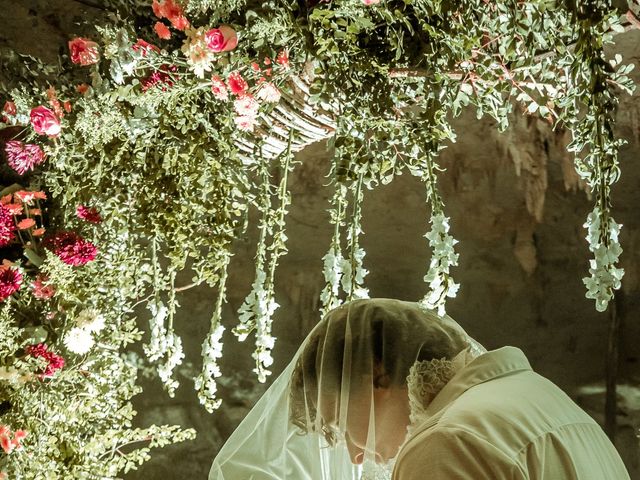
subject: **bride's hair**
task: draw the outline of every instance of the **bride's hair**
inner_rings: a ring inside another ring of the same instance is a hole
[[[308,336],[291,377],[289,405],[289,418],[304,433],[318,429],[331,442],[333,434],[330,427],[321,419],[316,419],[318,399],[323,395],[328,395],[339,400],[341,389],[346,385],[352,392],[364,387],[385,387],[405,385],[411,367],[417,361],[427,361],[437,359],[451,359],[468,346],[468,338],[463,329],[448,317],[441,318],[434,312],[422,308],[417,303],[386,299],[369,299],[350,302],[329,312]]]

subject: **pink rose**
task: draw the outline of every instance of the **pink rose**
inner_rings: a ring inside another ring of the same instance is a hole
[[[71,60],[73,63],[85,66],[97,63],[100,57],[98,48],[98,44],[85,38],[77,37],[68,42],[70,52]]]
[[[31,124],[36,132],[41,135],[47,135],[50,137],[57,137],[61,130],[60,121],[53,111],[43,106],[38,106],[40,107],[33,108],[30,113],[30,118]]]
[[[209,49],[216,53],[233,50],[238,45],[238,40],[236,32],[228,25],[222,25],[218,28],[209,30],[205,35],[205,40]]]

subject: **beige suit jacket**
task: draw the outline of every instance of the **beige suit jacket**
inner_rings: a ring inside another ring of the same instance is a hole
[[[416,429],[400,450],[394,471],[393,480],[628,480],[629,476],[617,451],[597,423],[553,383],[533,372],[522,351],[513,347],[506,347],[481,355],[458,372],[436,397],[427,409],[428,419]]]

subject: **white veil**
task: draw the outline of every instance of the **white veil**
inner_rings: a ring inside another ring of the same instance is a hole
[[[441,317],[416,303],[387,299],[369,299],[350,302],[328,313],[307,337],[291,362],[229,438],[214,460],[208,480],[380,480],[390,478],[393,461],[406,437],[409,419],[407,387],[407,377],[412,366],[416,361],[451,360],[461,352],[482,353],[483,349],[450,317]]]

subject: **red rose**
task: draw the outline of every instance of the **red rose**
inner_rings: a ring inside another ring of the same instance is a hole
[[[73,63],[85,66],[97,63],[100,57],[98,48],[98,44],[85,38],[77,37],[68,42],[70,52],[71,60]]]
[[[30,122],[36,132],[41,135],[47,135],[51,137],[55,137],[60,133],[61,129],[60,121],[53,111],[42,105],[31,110],[30,115]]]
[[[206,33],[205,38],[208,48],[215,53],[233,50],[238,45],[238,40],[236,32],[228,25],[222,25],[218,28],[212,29]]]

